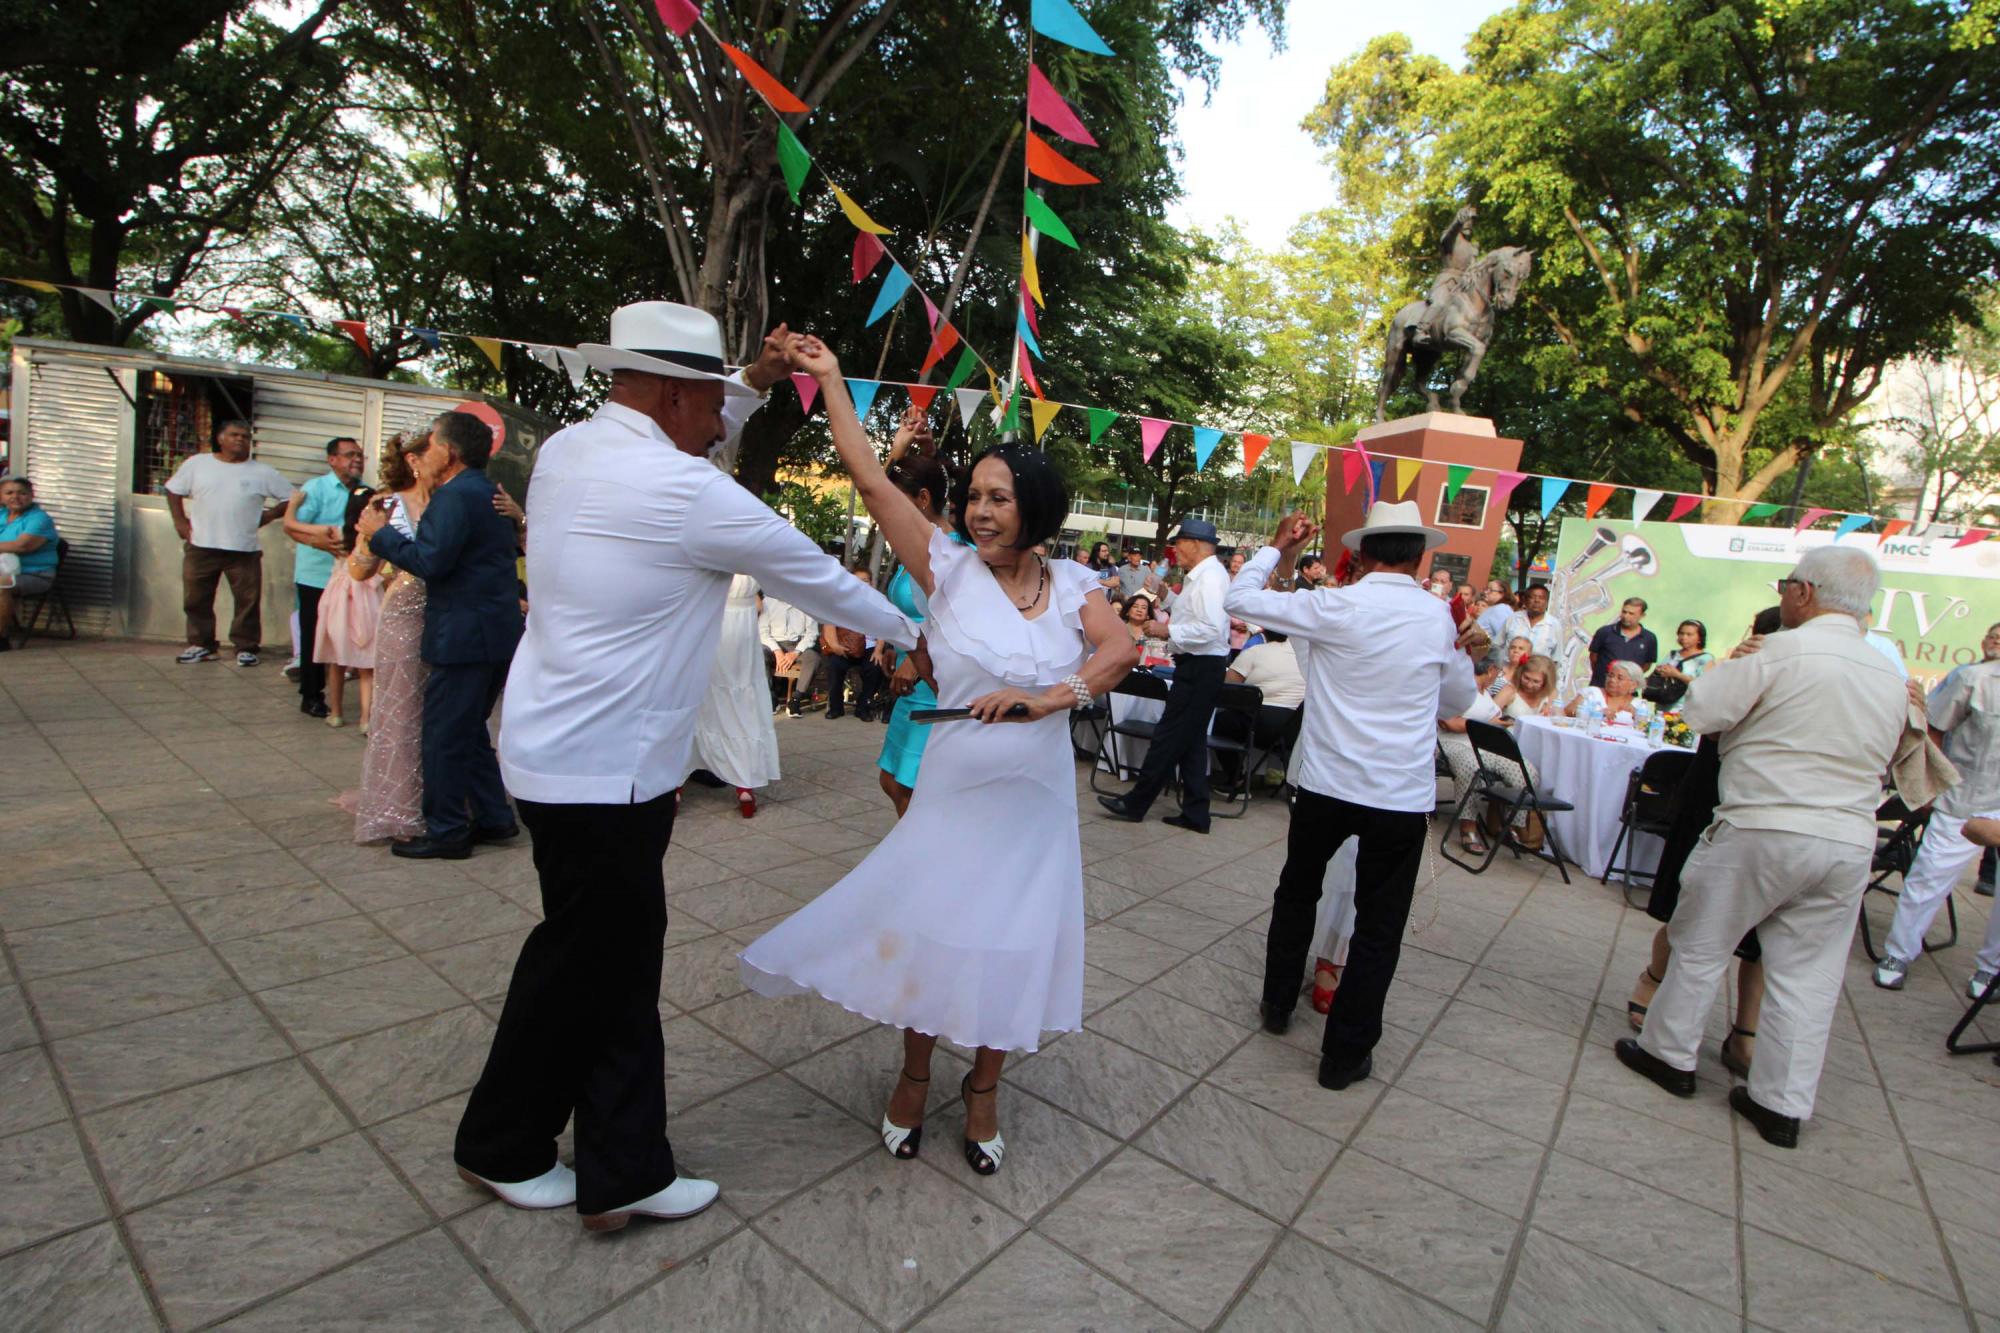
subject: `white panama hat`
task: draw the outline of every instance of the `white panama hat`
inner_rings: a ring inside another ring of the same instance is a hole
[[[1419,535],[1426,539],[1426,551],[1445,545],[1448,539],[1444,532],[1422,525],[1419,506],[1414,501],[1394,502],[1379,501],[1370,507],[1363,526],[1346,532],[1342,538],[1342,544],[1350,550],[1359,551],[1362,539],[1370,535]]]
[[[755,390],[731,376],[723,358],[720,328],[714,317],[700,309],[672,302],[648,301],[621,306],[611,315],[609,344],[583,343],[577,349],[591,367],[600,371],[629,370],[683,379],[721,382],[729,395],[758,396]]]

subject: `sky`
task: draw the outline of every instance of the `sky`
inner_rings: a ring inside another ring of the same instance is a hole
[[[1204,106],[1199,83],[1187,88],[1177,122],[1184,151],[1182,170],[1185,196],[1169,213],[1176,225],[1215,229],[1231,214],[1239,219],[1252,242],[1265,249],[1278,247],[1298,217],[1336,202],[1332,175],[1299,123],[1318,101],[1330,66],[1358,52],[1375,34],[1401,29],[1419,50],[1461,65],[1465,39],[1485,18],[1505,7],[1504,0],[1419,0],[1396,7],[1359,0],[1291,0],[1285,51],[1275,54],[1261,29],[1222,49],[1221,73],[1211,100]]]

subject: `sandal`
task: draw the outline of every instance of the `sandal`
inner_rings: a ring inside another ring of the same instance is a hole
[[[920,1149],[923,1128],[922,1124],[907,1127],[895,1125],[890,1119],[885,1108],[881,1130],[881,1135],[885,1148],[898,1160],[908,1160],[916,1158]],[[919,1079],[902,1072],[900,1078],[915,1084],[928,1084],[929,1076]]]
[[[740,787],[736,789],[740,813],[745,820],[754,817],[757,811],[757,804],[755,796],[751,789]]]
[[[968,1164],[977,1175],[992,1176],[999,1170],[1004,1151],[1003,1137],[996,1132],[990,1140],[978,1141],[966,1136],[963,1142],[963,1151]],[[997,1093],[997,1081],[986,1089],[973,1089],[969,1087],[971,1075],[968,1071],[961,1084],[961,1099],[966,1102],[969,1118],[969,1096]]]
[[[1756,1035],[1755,1031],[1732,1026],[1730,1033],[1724,1038],[1720,1046],[1719,1057],[1721,1064],[1734,1075],[1747,1080],[1750,1075],[1750,1060],[1737,1055],[1732,1044],[1738,1037],[1754,1039]]]
[[[1487,845],[1475,829],[1465,829],[1460,832],[1459,838],[1461,849],[1472,855],[1482,855],[1488,850]]]
[[[1635,1032],[1642,1030],[1648,1006],[1629,999],[1627,1007],[1629,1021]],[[1653,976],[1649,964],[1643,971],[1643,976],[1653,984],[1656,992],[1665,979]]]
[[[1327,964],[1316,967],[1311,997],[1311,1004],[1315,1012],[1328,1015],[1339,981],[1339,972]],[[1331,979],[1323,981],[1322,977]]]

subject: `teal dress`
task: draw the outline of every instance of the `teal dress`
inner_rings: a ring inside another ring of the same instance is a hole
[[[914,790],[930,726],[912,721],[911,712],[938,707],[935,692],[929,684],[919,681],[911,693],[895,703],[878,762],[878,767],[905,788]],[[924,594],[911,577],[906,567],[898,571],[887,589],[887,597],[916,624],[922,626],[928,615],[928,605]],[[899,652],[896,663],[899,667],[909,654]]]

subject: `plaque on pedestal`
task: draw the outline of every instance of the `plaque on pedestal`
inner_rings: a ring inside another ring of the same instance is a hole
[[[1380,500],[1416,500],[1425,523],[1447,534],[1448,542],[1428,555],[1419,577],[1441,569],[1456,578],[1483,584],[1489,575],[1505,521],[1504,506],[1491,503],[1497,473],[1517,470],[1523,442],[1498,437],[1491,419],[1441,412],[1430,412],[1367,426],[1356,439],[1370,457],[1383,459]],[[1325,527],[1330,560],[1337,557],[1339,535],[1364,523],[1370,477],[1361,475],[1350,492],[1344,487],[1344,468],[1328,467]],[[1406,492],[1398,494],[1397,458],[1420,459],[1426,464]],[[1450,502],[1444,499],[1450,464],[1468,465],[1474,468]]]

